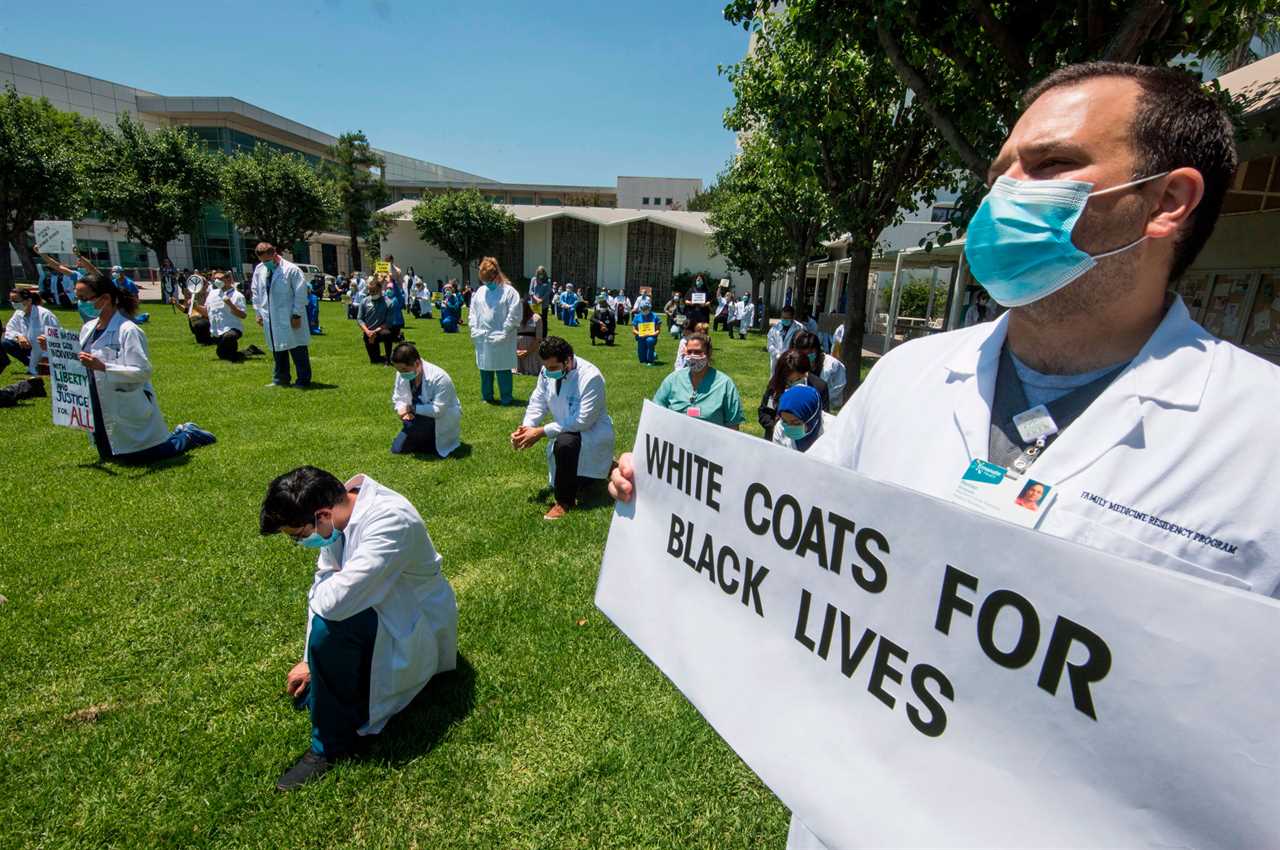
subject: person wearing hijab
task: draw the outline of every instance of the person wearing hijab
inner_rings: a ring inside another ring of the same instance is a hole
[[[597,339],[603,340],[607,346],[612,346],[615,341],[617,321],[614,310],[608,302],[608,297],[603,291],[597,296],[596,305],[590,320],[589,334],[592,346],[596,344]]]
[[[632,318],[632,328],[637,344],[637,352],[640,363],[647,366],[656,365],[656,347],[661,331],[659,317],[652,311],[652,301],[650,295],[641,295],[637,301],[637,309]]]
[[[789,349],[779,358],[769,384],[766,388],[758,408],[758,421],[766,438],[770,438],[775,432],[779,417],[779,405],[782,396],[788,388],[799,385],[806,385],[812,388],[819,394],[820,406],[823,410],[829,410],[829,390],[825,382],[817,375],[804,353],[795,349]]]
[[[784,391],[779,402],[779,420],[773,434],[773,442],[805,453],[823,432],[823,413],[819,393],[810,386],[799,384]]]

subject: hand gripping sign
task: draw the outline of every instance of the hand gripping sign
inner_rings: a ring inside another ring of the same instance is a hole
[[[95,430],[88,371],[79,361],[78,356],[81,350],[78,334],[74,331],[58,327],[45,330],[52,387],[51,398],[53,424],[78,429],[91,433]]]
[[[597,589],[596,604],[672,680],[743,759],[820,839],[832,847],[1278,847],[1280,818],[1273,796],[1280,778],[1280,708],[1272,687],[1280,678],[1280,606],[1275,601],[1116,557],[825,464],[793,451],[681,416],[646,402],[635,445],[636,498],[615,511]]]

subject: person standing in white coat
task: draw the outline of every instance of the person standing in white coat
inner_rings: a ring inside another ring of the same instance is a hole
[[[268,350],[272,352],[274,360],[273,378],[270,386],[287,387],[291,382],[289,361],[291,357],[297,374],[294,386],[308,388],[312,375],[309,354],[310,329],[306,318],[309,288],[306,278],[298,266],[280,256],[271,243],[259,242],[255,249],[259,262],[253,273],[252,294],[257,323],[263,328]]]
[[[152,370],[145,333],[131,319],[138,303],[137,296],[123,290],[100,272],[92,272],[77,281],[76,292],[82,314],[89,317],[80,332],[80,362],[88,369],[94,428],[91,438],[102,461],[130,464],[142,464],[165,460],[195,448],[216,442],[215,436],[188,421],[169,432],[157,403],[155,391],[150,381]]]
[[[392,352],[390,362],[398,373],[392,396],[392,405],[402,422],[402,429],[391,445],[392,454],[433,453],[445,458],[459,446],[462,409],[452,380],[443,369],[422,359],[413,343],[401,342]]]
[[[606,479],[612,464],[615,441],[612,419],[607,412],[604,375],[593,364],[576,357],[570,344],[562,338],[552,336],[543,340],[538,350],[544,365],[528,404],[522,425],[511,435],[512,446],[518,450],[531,447],[544,437],[548,439],[547,453],[550,481],[556,501],[543,518],[550,520],[558,519],[575,506],[582,479]],[[545,425],[539,424],[549,413],[552,420]]]
[[[442,561],[418,512],[406,498],[361,473],[344,483],[324,470],[304,465],[271,481],[260,511],[260,534],[282,533],[304,547],[320,550],[308,601],[305,655],[286,675],[286,690],[296,707],[310,710],[311,747],[276,783],[277,790],[291,791],[323,775],[336,761],[355,754],[361,737],[379,734],[392,716],[406,707],[436,673],[455,669],[457,654],[457,609],[454,593],[441,569]]]
[[[494,257],[485,257],[480,261],[478,273],[483,285],[472,295],[469,312],[469,327],[476,354],[476,366],[480,370],[482,399],[487,403],[494,403],[493,385],[496,374],[500,395],[500,402],[504,407],[512,404],[512,370],[517,367],[517,336],[522,317],[521,297],[503,273]]]
[[[795,313],[794,308],[788,305],[781,310],[781,319],[770,328],[767,335],[767,349],[770,361],[770,375],[772,375],[775,368],[778,357],[791,346],[793,338],[801,329],[795,320]]]
[[[1154,566],[1245,591],[1280,598],[1280,535],[1274,499],[1256,497],[1272,491],[1280,469],[1280,442],[1257,438],[1274,430],[1280,368],[1215,337],[1193,321],[1184,303],[1168,287],[1189,268],[1211,233],[1238,166],[1232,123],[1215,98],[1175,69],[1098,62],[1064,67],[1030,89],[1023,112],[990,170],[992,188],[968,226],[965,250],[973,275],[1007,312],[994,322],[907,342],[883,357],[809,455],[876,479],[949,500],[970,463],[982,461],[1017,470],[1058,495],[1040,507],[1039,531]],[[1056,431],[1026,442],[1012,420],[1030,413]],[[610,487],[620,499],[632,494],[632,459],[624,456]],[[793,818],[788,844],[797,848],[823,847],[822,839]]]

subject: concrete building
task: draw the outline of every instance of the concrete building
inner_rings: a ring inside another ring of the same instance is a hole
[[[653,287],[655,301],[668,297],[673,276],[682,272],[708,272],[711,283],[730,276],[722,256],[715,255],[709,241],[711,231],[703,212],[627,210],[603,207],[542,206],[502,204],[520,222],[516,230],[492,251],[507,274],[514,280],[531,277],[538,266],[545,266],[553,279],[585,288],[593,286],[624,289],[634,298],[642,285]],[[461,269],[434,246],[420,239],[410,216],[416,202],[406,199],[383,209],[397,219],[384,244],[384,252],[394,255],[397,265],[413,270],[434,285],[436,280],[461,279]],[[476,280],[473,265],[470,279]]]
[[[338,138],[234,97],[167,96],[0,53],[0,86],[13,85],[20,94],[47,98],[55,107],[93,118],[110,127],[126,114],[152,129],[167,126],[187,126],[211,148],[229,155],[264,143],[299,155],[318,166]],[[698,179],[621,177],[611,187],[508,183],[386,150],[377,151],[385,158],[384,176],[394,201],[415,202],[428,195],[460,188],[477,188],[494,203],[539,207],[558,206],[626,208],[634,199],[636,209],[674,210],[702,188]],[[177,267],[238,268],[253,262],[252,245],[214,204],[206,208],[196,229],[168,245],[169,255]],[[128,240],[123,226],[92,218],[74,223],[78,245],[99,266],[118,264],[132,270],[136,278],[148,278],[158,263],[154,253]],[[331,275],[349,271],[352,266],[346,234],[318,233],[304,243],[285,247],[296,261],[316,265]],[[10,249],[8,258],[17,271],[19,259]]]

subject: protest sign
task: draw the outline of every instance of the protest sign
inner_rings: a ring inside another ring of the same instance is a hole
[[[696,304],[706,303],[707,299],[707,294],[704,292],[694,292],[690,294],[690,302]]]
[[[638,335],[643,336],[650,336],[657,333],[656,326],[656,322],[641,322],[636,325]]]
[[[375,264],[375,273],[380,274],[389,274],[391,270],[391,264],[387,261],[377,261]]]
[[[71,221],[35,221],[33,226],[35,239],[35,250],[50,254],[71,254],[74,247],[73,224]]]
[[[726,741],[797,816],[829,847],[1280,846],[1280,814],[1272,801],[1280,772],[1280,710],[1271,688],[1280,677],[1280,604],[1270,599],[1124,559],[855,474],[760,440],[690,419],[646,402],[635,441],[635,501],[616,507],[595,599],[598,606],[675,683]]]
[[[81,350],[78,334],[71,330],[58,327],[45,329],[46,344],[48,351],[52,389],[51,394],[53,424],[94,432],[94,421],[87,369],[80,363],[78,356]]]

